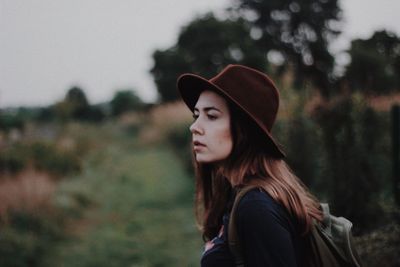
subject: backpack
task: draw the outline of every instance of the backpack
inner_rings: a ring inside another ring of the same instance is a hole
[[[312,229],[308,235],[307,240],[310,250],[309,254],[306,261],[306,266],[313,267],[362,267],[361,262],[357,253],[354,245],[351,231],[352,223],[344,217],[336,217],[330,214],[328,204],[321,202],[321,206],[323,213],[323,222],[314,221]],[[244,262],[236,229],[236,220],[235,215],[239,202],[244,195],[251,190],[258,187],[250,185],[244,187],[237,192],[232,209],[228,229],[228,242],[230,250],[235,259],[235,266],[239,267],[244,266]]]

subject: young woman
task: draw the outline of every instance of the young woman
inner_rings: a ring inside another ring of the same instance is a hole
[[[196,171],[196,214],[206,243],[201,262],[202,267],[219,266],[235,266],[235,259],[228,246],[228,234],[229,216],[236,193],[246,185],[254,185],[258,187],[250,191],[241,199],[235,214],[237,233],[240,243],[245,266],[303,266],[307,249],[305,238],[312,224],[312,219],[321,220],[322,215],[318,201],[310,194],[302,183],[293,173],[283,160],[285,155],[270,133],[277,114],[279,103],[279,94],[273,82],[263,73],[248,67],[239,65],[229,65],[210,81],[194,74],[184,74],[179,77],[177,84],[181,97],[193,113],[194,121],[190,128],[193,141],[194,163]]]

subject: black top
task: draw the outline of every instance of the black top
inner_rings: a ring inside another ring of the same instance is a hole
[[[301,266],[304,249],[304,242],[296,228],[296,222],[288,213],[285,208],[278,203],[267,193],[258,189],[253,189],[244,196],[239,203],[236,215],[238,236],[243,250],[244,261],[246,267],[264,266],[270,266],[274,267],[283,266],[288,267],[297,266]],[[230,211],[227,211],[223,217],[224,232],[221,237],[217,237],[212,240],[214,246],[203,254],[201,261],[201,267],[217,267],[234,266],[234,259],[229,249],[227,232],[228,228]]]

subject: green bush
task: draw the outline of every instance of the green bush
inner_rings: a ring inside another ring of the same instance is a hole
[[[1,225],[0,246],[0,266],[5,267],[24,267],[28,266],[33,267],[40,266],[43,258],[52,246],[52,245],[63,237],[62,231],[61,230],[62,224],[58,218],[43,214],[31,214],[23,212],[13,212],[8,215],[9,223]]]
[[[111,112],[113,116],[117,116],[129,111],[139,110],[143,109],[144,105],[142,101],[136,94],[133,90],[120,90],[122,91],[117,91],[114,95],[113,99],[110,102]]]
[[[7,112],[0,110],[0,130],[2,130],[6,132],[14,128],[18,129],[22,129],[24,126],[24,119],[20,114],[19,112]]]
[[[81,165],[79,157],[75,154],[71,152],[63,151],[59,150],[55,145],[48,143],[35,143],[30,146],[30,156],[33,161],[35,168],[39,170],[46,171],[58,177],[60,177],[80,171]]]
[[[389,219],[382,207],[392,200],[391,188],[390,139],[389,140],[390,124],[388,113],[377,113],[366,105],[362,96],[356,94],[351,96],[342,96],[321,105],[311,116],[304,113],[304,104],[299,104],[292,116],[285,120],[278,121],[274,128],[274,134],[283,144],[287,157],[287,161],[294,171],[320,200],[329,202],[334,214],[347,217],[354,223],[354,229],[356,234],[366,233]]]
[[[28,159],[26,152],[23,146],[16,144],[16,145],[4,148],[1,153],[0,156],[0,173],[16,173],[21,170],[27,165]]]
[[[0,156],[0,173],[16,173],[27,167],[30,163],[35,169],[48,172],[56,177],[63,177],[63,176],[75,173],[81,170],[81,160],[77,153],[64,151],[57,148],[55,144],[43,142],[36,142],[31,144],[14,144],[4,149]]]
[[[294,170],[296,174],[312,191],[317,192],[320,196],[323,195],[323,183],[321,186],[321,169],[323,162],[321,156],[323,152],[321,145],[320,135],[318,132],[318,127],[312,120],[301,113],[297,113],[299,114],[284,123],[285,125],[287,133],[287,139],[285,140],[287,157],[287,161],[290,167]]]
[[[326,185],[329,189],[329,198],[335,213],[349,218],[355,225],[355,232],[360,233],[373,228],[380,224],[384,214],[379,200],[381,199],[384,185],[389,183],[390,169],[389,140],[385,138],[385,133],[389,132],[389,126],[385,121],[380,119],[378,114],[364,105],[362,101],[355,98],[343,98],[332,105],[324,108],[316,115],[316,120],[322,131],[322,137],[324,152],[322,156],[325,162],[322,171],[321,179],[326,180]]]
[[[174,128],[170,131],[168,133],[167,139],[172,146],[173,150],[177,156],[183,163],[185,169],[189,174],[193,174],[192,154],[191,145],[191,135],[186,124],[182,124]]]

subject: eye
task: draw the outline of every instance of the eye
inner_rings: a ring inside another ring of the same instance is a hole
[[[195,121],[199,116],[199,114],[193,114],[192,116]]]
[[[216,115],[208,114],[207,113],[207,118],[210,120],[216,120],[217,118],[217,116]]]

